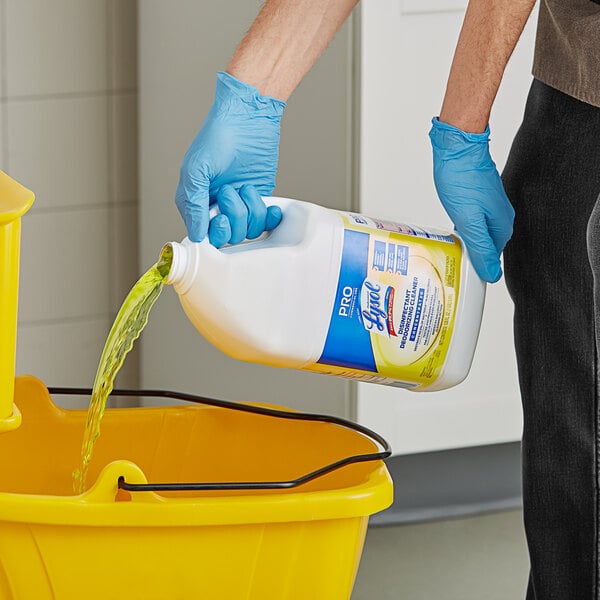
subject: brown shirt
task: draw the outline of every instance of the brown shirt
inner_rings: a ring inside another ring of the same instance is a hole
[[[582,101],[600,107],[600,4],[595,0],[541,0],[535,49],[533,76],[544,83]]]

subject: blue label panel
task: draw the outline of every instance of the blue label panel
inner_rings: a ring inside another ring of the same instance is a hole
[[[375,240],[374,245],[373,261],[372,268],[380,271],[384,271],[386,267],[386,242],[376,241]]]
[[[392,243],[387,243],[388,250],[386,271],[394,272],[396,253],[396,245]]]
[[[396,253],[396,263],[395,272],[403,275],[407,275],[408,269],[409,250],[408,246],[402,245],[398,245]]]
[[[345,230],[341,265],[336,296],[324,349],[318,363],[377,372],[369,333],[363,326],[361,314],[360,293],[362,285],[366,278],[369,258],[369,234],[350,230]],[[377,259],[382,261],[382,271],[385,267],[386,253],[386,244],[383,244],[383,251],[380,259],[374,257],[374,266]]]

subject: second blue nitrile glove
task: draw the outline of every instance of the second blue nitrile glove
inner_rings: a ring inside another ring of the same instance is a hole
[[[238,243],[245,239],[258,237],[263,231],[273,229],[282,218],[279,207],[265,207],[260,196],[270,196],[274,190],[278,161],[281,117],[286,104],[280,100],[259,94],[257,89],[224,72],[218,72],[214,102],[204,123],[183,159],[175,200],[186,226],[190,240],[199,242],[208,234],[212,244],[219,247],[226,243]],[[209,222],[209,205],[218,202],[220,213]]]
[[[496,282],[501,276],[500,255],[512,234],[514,210],[507,197],[499,174],[489,152],[489,126],[483,134],[467,133],[436,118],[432,119],[432,127],[429,134],[433,149],[434,182],[441,202],[466,246],[472,263],[479,276],[487,282]]]

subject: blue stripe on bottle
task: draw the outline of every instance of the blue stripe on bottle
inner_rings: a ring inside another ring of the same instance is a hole
[[[318,363],[377,372],[370,335],[363,326],[360,311],[360,292],[367,273],[370,234],[345,229],[341,266],[336,296],[324,349]]]

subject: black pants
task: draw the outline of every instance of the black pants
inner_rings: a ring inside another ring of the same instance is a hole
[[[503,176],[505,188],[516,212],[514,234],[505,251],[505,277],[515,307],[514,330],[524,417],[522,456],[525,527],[531,563],[527,600],[597,600],[598,596],[598,476],[599,428],[597,347],[600,330],[600,109],[579,101],[534,80],[527,102],[523,123],[517,134]]]

